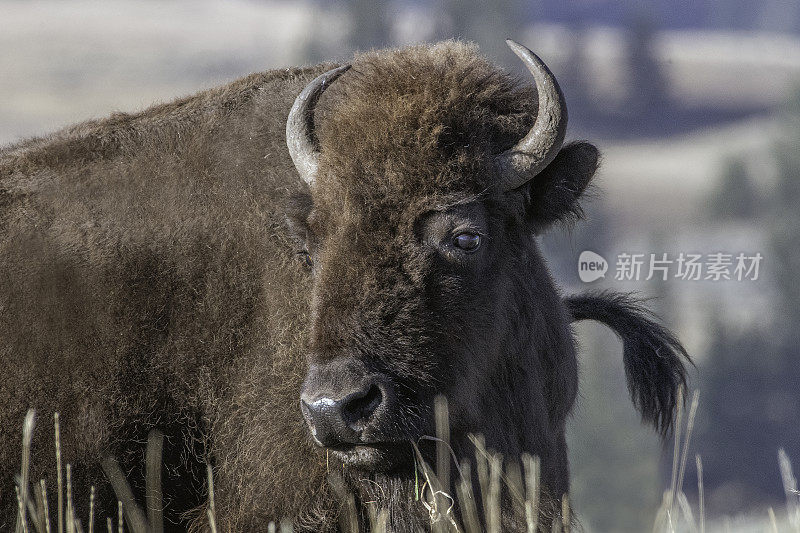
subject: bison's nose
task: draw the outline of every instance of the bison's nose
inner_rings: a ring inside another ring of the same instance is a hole
[[[370,424],[385,396],[379,383],[369,381],[361,387],[335,396],[331,395],[312,395],[305,392],[301,395],[301,410],[317,443],[326,447],[332,447],[344,444],[356,444],[362,442],[362,433],[365,427]]]

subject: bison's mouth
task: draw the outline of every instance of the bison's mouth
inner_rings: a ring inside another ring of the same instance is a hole
[[[330,453],[331,457],[341,461],[345,466],[356,469],[386,473],[412,465],[414,460],[412,446],[406,442],[377,442],[375,443],[343,444],[326,448]]]

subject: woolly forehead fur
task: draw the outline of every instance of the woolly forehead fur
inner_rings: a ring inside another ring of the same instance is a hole
[[[475,195],[487,191],[497,178],[491,164],[494,155],[510,147],[529,131],[538,108],[533,80],[521,80],[501,70],[479,54],[475,45],[452,40],[432,45],[422,45],[396,50],[373,51],[357,56],[350,69],[328,88],[321,98],[316,110],[317,133],[321,148],[321,165],[314,196],[330,195],[340,206],[343,199],[348,205],[373,206],[385,215],[386,208],[460,194]]]

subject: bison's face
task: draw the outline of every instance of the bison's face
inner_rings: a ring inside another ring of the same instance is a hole
[[[486,392],[485,380],[509,343],[512,332],[514,278],[522,263],[510,253],[503,218],[490,203],[477,200],[450,206],[420,206],[389,212],[384,205],[384,219],[372,219],[365,213],[354,212],[358,207],[315,202],[305,217],[295,218],[302,244],[298,259],[311,278],[309,371],[302,391],[301,407],[316,443],[329,448],[346,462],[369,468],[390,468],[400,461],[413,459],[408,443],[433,434],[431,409],[437,392],[451,397],[454,430],[460,426],[474,430],[481,410],[479,395]]]
[[[364,71],[352,81],[321,127],[319,152],[310,132],[314,105],[326,85],[345,70],[341,68],[319,77],[300,94],[288,120],[287,141],[297,169],[310,186],[309,193],[296,198],[288,224],[297,238],[299,265],[308,271],[310,294],[309,369],[300,395],[300,407],[314,440],[344,462],[358,468],[389,471],[414,460],[409,444],[433,433],[433,402],[438,393],[448,397],[454,441],[469,432],[486,432],[512,424],[515,417],[497,405],[498,388],[522,377],[545,386],[549,364],[536,359],[538,349],[563,341],[566,329],[558,298],[535,245],[535,231],[570,213],[596,167],[596,150],[587,144],[572,145],[560,150],[566,119],[558,86],[538,60],[520,46],[517,50],[540,83],[539,108],[551,110],[540,114],[529,134],[504,153],[530,124],[530,92],[515,87],[506,77],[478,72],[448,73],[454,61],[440,60],[391,86],[399,93],[383,98],[386,86],[364,83]],[[460,99],[446,93],[440,102],[430,86],[449,76],[457,84],[472,75],[474,90]],[[529,392],[542,413],[542,424],[549,424],[544,390]],[[361,87],[349,95],[348,87]]]

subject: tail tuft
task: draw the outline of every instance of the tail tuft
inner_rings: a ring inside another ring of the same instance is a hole
[[[672,427],[679,387],[686,387],[687,377],[684,362],[691,363],[691,359],[680,342],[671,331],[658,322],[658,317],[645,307],[640,300],[629,294],[610,291],[598,291],[569,296],[564,299],[574,321],[593,320],[606,324],[620,337],[623,343],[623,357],[628,388],[633,402],[645,422],[652,424],[663,437]]]

